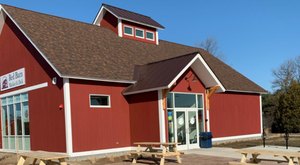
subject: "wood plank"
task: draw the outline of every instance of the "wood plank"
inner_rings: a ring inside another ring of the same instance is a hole
[[[66,154],[58,153],[51,152],[39,151],[33,151],[29,152],[19,153],[17,154],[24,157],[29,157],[42,160],[49,160],[58,159],[66,158],[70,157]]]

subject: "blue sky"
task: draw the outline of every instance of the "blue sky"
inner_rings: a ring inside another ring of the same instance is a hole
[[[228,1],[220,0],[161,0],[152,0],[150,1],[142,0],[40,0],[0,0],[0,4],[6,4],[49,14],[86,22],[91,23],[95,17],[102,3],[109,4],[150,16],[167,28],[164,30],[160,31],[160,38],[163,39],[187,45],[194,46],[208,37],[213,37],[218,41],[219,49],[225,57],[225,62],[267,90],[272,91],[271,83],[273,79],[272,70],[277,68],[285,61],[300,55],[300,12],[299,8],[300,4],[300,0],[232,0]]]

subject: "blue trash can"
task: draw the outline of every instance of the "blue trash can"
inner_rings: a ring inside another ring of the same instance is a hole
[[[212,133],[210,132],[201,132],[200,135],[200,148],[211,148],[212,146]]]

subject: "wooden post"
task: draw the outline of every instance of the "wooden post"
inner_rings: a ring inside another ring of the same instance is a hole
[[[209,101],[210,103],[210,98],[215,92],[217,90],[221,87],[219,86],[214,86],[212,87],[211,87],[207,89],[206,90],[205,92],[206,96],[205,94],[206,102],[206,109],[209,110],[210,109],[210,105]]]

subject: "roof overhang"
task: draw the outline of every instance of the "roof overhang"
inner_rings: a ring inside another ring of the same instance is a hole
[[[219,86],[220,88],[215,92],[225,92],[226,90],[217,77],[213,72],[205,61],[200,54],[201,53],[198,53],[172,80],[167,85],[153,88],[149,89],[145,89],[131,92],[125,92],[122,94],[127,95],[142,93],[159,90],[165,89],[169,89],[173,87],[181,76],[191,67],[197,76],[201,81],[204,84],[205,88],[209,88],[215,86]]]
[[[167,87],[170,88],[174,85],[179,78],[185,73],[187,69],[192,68],[195,73],[204,85],[206,89],[214,86],[220,86],[220,88],[216,91],[219,92],[224,92],[226,91],[224,87],[213,72],[208,65],[204,60],[200,54],[199,52],[182,71],[171,81]]]
[[[93,22],[94,25],[99,25],[100,27],[100,23],[103,18],[104,15],[106,11],[107,11],[113,15],[119,20],[123,20],[134,23],[139,24],[150,27],[161,30],[163,30],[163,28],[154,26],[152,25],[147,24],[139,22],[129,19],[121,17],[117,15],[110,10],[104,6],[103,5],[100,9]]]

